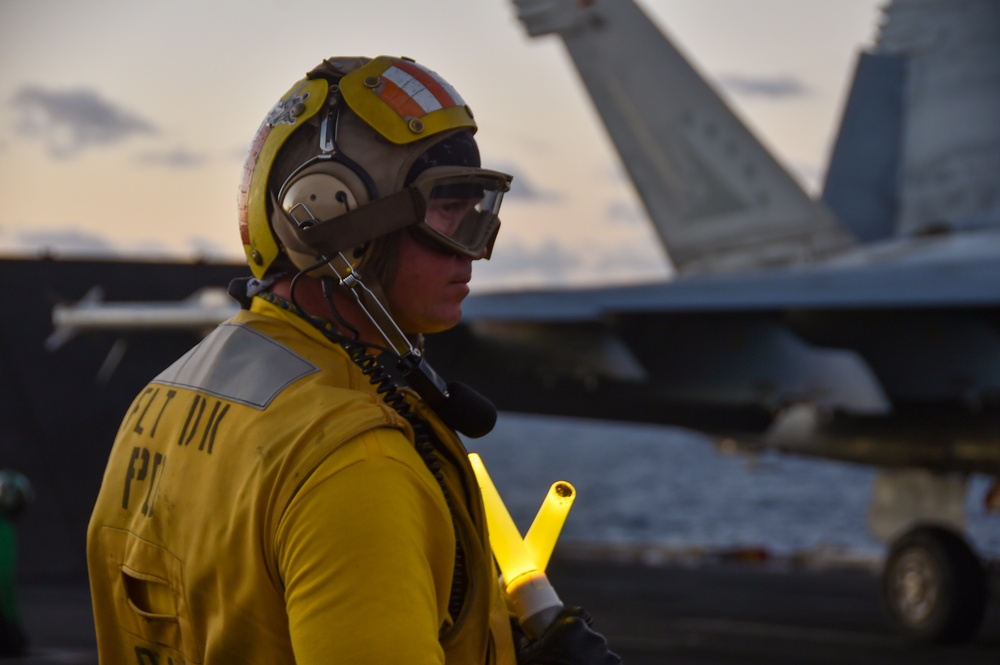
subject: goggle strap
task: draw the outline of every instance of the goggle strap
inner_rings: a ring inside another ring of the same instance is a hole
[[[306,226],[299,227],[291,218],[286,225],[275,225],[276,230],[284,228],[288,233],[279,231],[278,234],[285,246],[294,251],[323,256],[328,256],[360,246],[374,239],[423,221],[426,208],[422,195],[415,188],[406,188],[391,195],[378,199],[341,215]],[[286,214],[280,208],[276,207],[280,214]]]

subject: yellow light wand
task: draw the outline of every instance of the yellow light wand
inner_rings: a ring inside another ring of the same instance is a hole
[[[550,488],[523,541],[532,555],[539,570],[545,570],[576,495],[575,488],[569,483],[565,481],[556,481]]]
[[[528,637],[534,639],[540,636],[558,615],[563,605],[544,572],[567,515],[575,497],[575,491],[572,485],[562,480],[553,484],[529,530],[527,538],[523,539],[478,454],[472,452],[469,457],[483,497],[492,550],[502,573],[504,588],[512,607]]]

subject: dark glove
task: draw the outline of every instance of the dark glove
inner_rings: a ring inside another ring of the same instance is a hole
[[[609,650],[606,639],[590,627],[592,620],[589,614],[583,608],[566,606],[555,620],[538,639],[528,643],[519,650],[517,661],[519,665],[621,665],[621,657]]]

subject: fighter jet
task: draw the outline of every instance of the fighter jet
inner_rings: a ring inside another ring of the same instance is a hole
[[[633,0],[514,0],[519,17],[531,37],[560,37],[678,274],[667,282],[635,286],[488,294],[469,299],[461,327],[429,339],[429,355],[441,373],[473,383],[505,410],[664,423],[699,429],[728,444],[771,449],[880,466],[869,517],[873,532],[890,543],[883,576],[884,596],[896,625],[910,637],[933,641],[968,639],[980,624],[987,598],[987,572],[963,533],[967,474],[1000,474],[1000,0],[896,0],[886,5],[877,40],[860,55],[819,200],[810,198],[728,106],[712,81],[705,79]]]

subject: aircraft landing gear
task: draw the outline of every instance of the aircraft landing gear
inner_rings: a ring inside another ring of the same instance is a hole
[[[988,594],[986,573],[979,559],[963,538],[947,528],[923,525],[912,529],[896,540],[889,552],[882,577],[883,597],[894,624],[907,638],[927,642],[954,642],[970,639],[980,627],[986,607]]]

